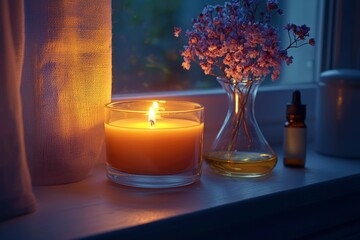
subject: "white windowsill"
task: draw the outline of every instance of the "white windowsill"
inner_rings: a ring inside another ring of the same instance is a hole
[[[263,178],[245,179],[230,178],[216,175],[204,164],[203,175],[200,181],[190,186],[171,189],[140,189],[125,187],[115,184],[106,179],[104,163],[95,167],[88,178],[80,182],[66,185],[34,187],[34,192],[38,201],[38,210],[34,213],[0,223],[0,239],[70,239],[86,237],[97,239],[175,239],[224,239],[228,237],[232,239],[242,238],[291,239],[296,237],[306,239],[336,237],[340,239],[351,236],[356,240],[360,235],[360,159],[346,159],[327,157],[316,153],[310,145],[307,157],[307,168],[296,169],[283,167],[281,160],[281,147],[275,148],[279,153],[279,162],[271,174]]]
[[[167,238],[172,235],[187,238],[191,237],[217,239],[226,232],[230,237],[239,236],[253,236],[254,232],[282,238],[323,236],[328,237],[330,233],[339,236],[353,235],[360,236],[360,208],[357,204],[360,200],[360,159],[345,159],[329,157],[317,154],[310,143],[307,159],[307,167],[303,169],[284,168],[282,164],[282,134],[286,103],[291,100],[291,94],[294,89],[301,89],[303,100],[308,106],[307,124],[311,143],[314,121],[316,88],[312,85],[280,88],[264,88],[259,91],[256,103],[256,113],[259,125],[267,139],[278,154],[279,161],[273,172],[264,178],[244,179],[228,178],[214,174],[204,162],[203,175],[200,182],[186,187],[170,189],[139,189],[119,186],[106,179],[104,163],[100,163],[95,167],[88,178],[78,183],[55,186],[33,187],[38,201],[38,209],[35,213],[0,223],[0,239],[64,239],[84,237],[104,238],[112,239],[115,235],[126,239],[146,237]],[[180,94],[169,94],[115,97],[114,100],[134,98],[173,99],[199,102],[205,106],[205,149],[209,146],[224,118],[227,108],[227,98],[221,90],[212,90],[198,93],[194,91]]]

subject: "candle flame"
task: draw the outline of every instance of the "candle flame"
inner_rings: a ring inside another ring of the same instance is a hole
[[[153,107],[150,107],[149,112],[148,121],[150,124],[150,126],[155,126],[156,119],[155,116],[155,111]]]
[[[157,101],[153,102],[153,107],[155,111],[158,111],[159,110],[159,106],[157,102],[155,102]]]

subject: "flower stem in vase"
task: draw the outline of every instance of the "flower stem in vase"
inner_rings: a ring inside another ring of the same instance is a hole
[[[239,84],[235,81],[234,80],[233,93],[234,97],[235,113],[235,119],[236,123],[234,124],[232,136],[231,141],[229,144],[228,150],[228,154],[230,154],[236,150],[236,143],[238,139],[239,131],[239,130],[242,126],[244,128],[244,132],[247,138],[247,142],[248,141],[250,145],[252,140],[248,129],[245,117],[246,105],[248,99],[248,95],[251,89],[251,85],[250,82],[247,84],[243,86],[239,86]]]
[[[234,81],[218,78],[219,83],[224,87],[228,97],[228,112],[222,127],[219,132],[209,152],[205,154],[205,158],[210,167],[220,174],[238,177],[255,177],[268,174],[275,167],[277,160],[277,156],[268,144],[262,134],[256,121],[254,114],[254,103],[258,87],[264,79],[245,79]]]

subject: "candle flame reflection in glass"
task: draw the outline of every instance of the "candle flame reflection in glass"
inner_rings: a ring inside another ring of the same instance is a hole
[[[234,90],[235,96],[235,112],[237,115],[239,107],[238,105],[239,103],[239,99],[238,92],[237,94]]]

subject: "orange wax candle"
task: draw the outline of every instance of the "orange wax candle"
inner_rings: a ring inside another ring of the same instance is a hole
[[[107,161],[110,166],[120,171],[132,174],[149,175],[165,175],[181,173],[189,170],[198,168],[201,163],[202,149],[203,123],[182,119],[170,119],[162,118],[150,125],[146,119],[134,118],[117,120],[109,123],[105,123],[106,142],[107,150]]]

